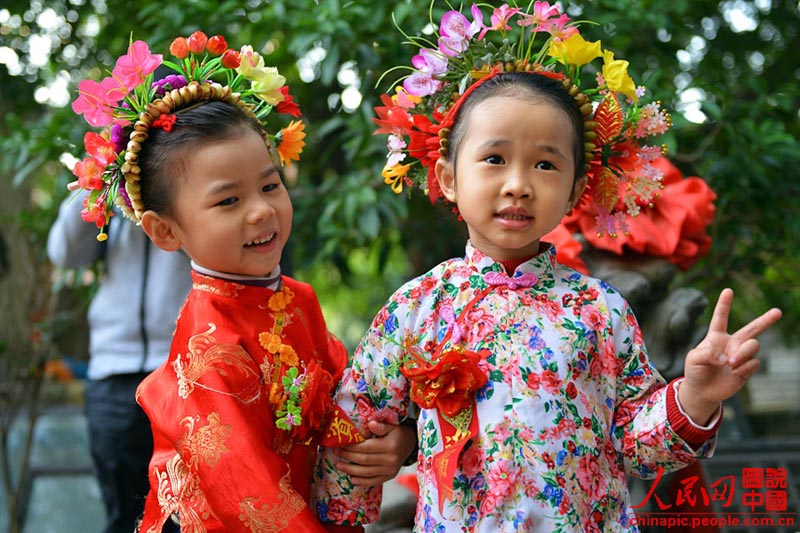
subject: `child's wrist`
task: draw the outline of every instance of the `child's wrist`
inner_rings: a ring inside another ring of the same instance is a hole
[[[698,425],[705,426],[717,411],[720,405],[719,401],[707,401],[700,392],[684,379],[677,382],[677,400],[681,407],[688,417]]]

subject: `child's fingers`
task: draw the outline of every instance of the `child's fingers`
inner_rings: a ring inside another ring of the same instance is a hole
[[[762,333],[781,318],[782,314],[781,310],[777,308],[773,308],[764,313],[741,328],[737,332],[732,335],[739,340],[744,340],[754,338]]]
[[[366,466],[343,462],[337,462],[336,468],[349,476],[352,483],[359,486],[370,486],[379,485],[392,478],[394,473],[387,471],[386,467],[380,466]]]
[[[752,376],[756,374],[760,366],[760,361],[756,358],[752,358],[741,364],[734,369],[732,369],[732,373],[738,377],[743,381],[749,380]]]
[[[722,353],[711,343],[707,341],[702,342],[690,352],[691,358],[691,363],[701,365],[721,366],[728,362],[728,358],[727,354]]]
[[[720,293],[712,315],[709,327],[709,332],[720,332],[727,333],[728,321],[729,314],[733,299],[733,292],[730,288],[726,288]]]
[[[760,344],[758,340],[753,338],[750,338],[741,343],[729,357],[729,365],[734,369],[738,367],[753,358],[758,352],[760,348]]]
[[[385,423],[373,420],[368,422],[368,429],[373,435],[377,437],[381,437],[387,435],[390,431],[396,427],[396,425],[392,424]]]
[[[353,444],[346,447],[338,448],[335,453],[341,458],[354,463],[365,464],[374,464],[377,460],[373,458],[385,452],[383,445],[375,439],[368,439],[365,441],[357,444]]]

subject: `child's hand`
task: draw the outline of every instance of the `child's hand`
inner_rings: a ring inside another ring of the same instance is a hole
[[[395,477],[405,461],[413,451],[416,443],[416,432],[414,427],[405,424],[395,425],[371,421],[367,427],[374,436],[361,443],[337,449],[335,454],[344,460],[336,463],[336,468],[342,472],[349,475],[353,485],[369,487],[379,485]]]
[[[704,339],[687,354],[684,371],[685,377],[678,390],[678,400],[686,413],[698,424],[705,425],[717,409],[721,402],[731,397],[742,388],[749,378],[757,372],[760,362],[755,356],[759,349],[759,343],[756,337],[777,321],[781,316],[781,311],[776,308],[771,309],[732,334],[727,333],[729,314],[733,299],[733,291],[725,288],[720,295],[712,316],[708,331]]]

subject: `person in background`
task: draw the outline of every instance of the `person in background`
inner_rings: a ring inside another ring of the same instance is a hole
[[[104,533],[130,533],[143,510],[145,497],[149,489],[147,470],[153,450],[153,440],[149,421],[135,398],[135,391],[142,379],[166,360],[180,307],[191,287],[190,262],[185,255],[166,252],[153,245],[141,229],[132,224],[123,223],[122,217],[113,217],[106,231],[108,239],[100,243],[96,238],[97,229],[80,218],[84,198],[70,195],[62,203],[58,216],[49,233],[47,249],[51,262],[60,268],[81,269],[102,261],[102,274],[88,311],[89,337],[89,359],[85,393],[85,409],[87,417],[91,458],[107,516]]]

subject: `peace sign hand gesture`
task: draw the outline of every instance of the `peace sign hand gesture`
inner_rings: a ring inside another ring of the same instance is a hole
[[[749,378],[757,372],[760,362],[755,356],[759,349],[759,341],[755,338],[780,319],[782,312],[776,308],[771,309],[732,334],[728,333],[728,320],[733,299],[733,290],[726,288],[721,292],[714,310],[706,337],[686,355],[684,371],[685,378],[678,389],[678,400],[686,413],[698,424],[705,425],[717,409],[721,402],[731,397],[742,388]]]

